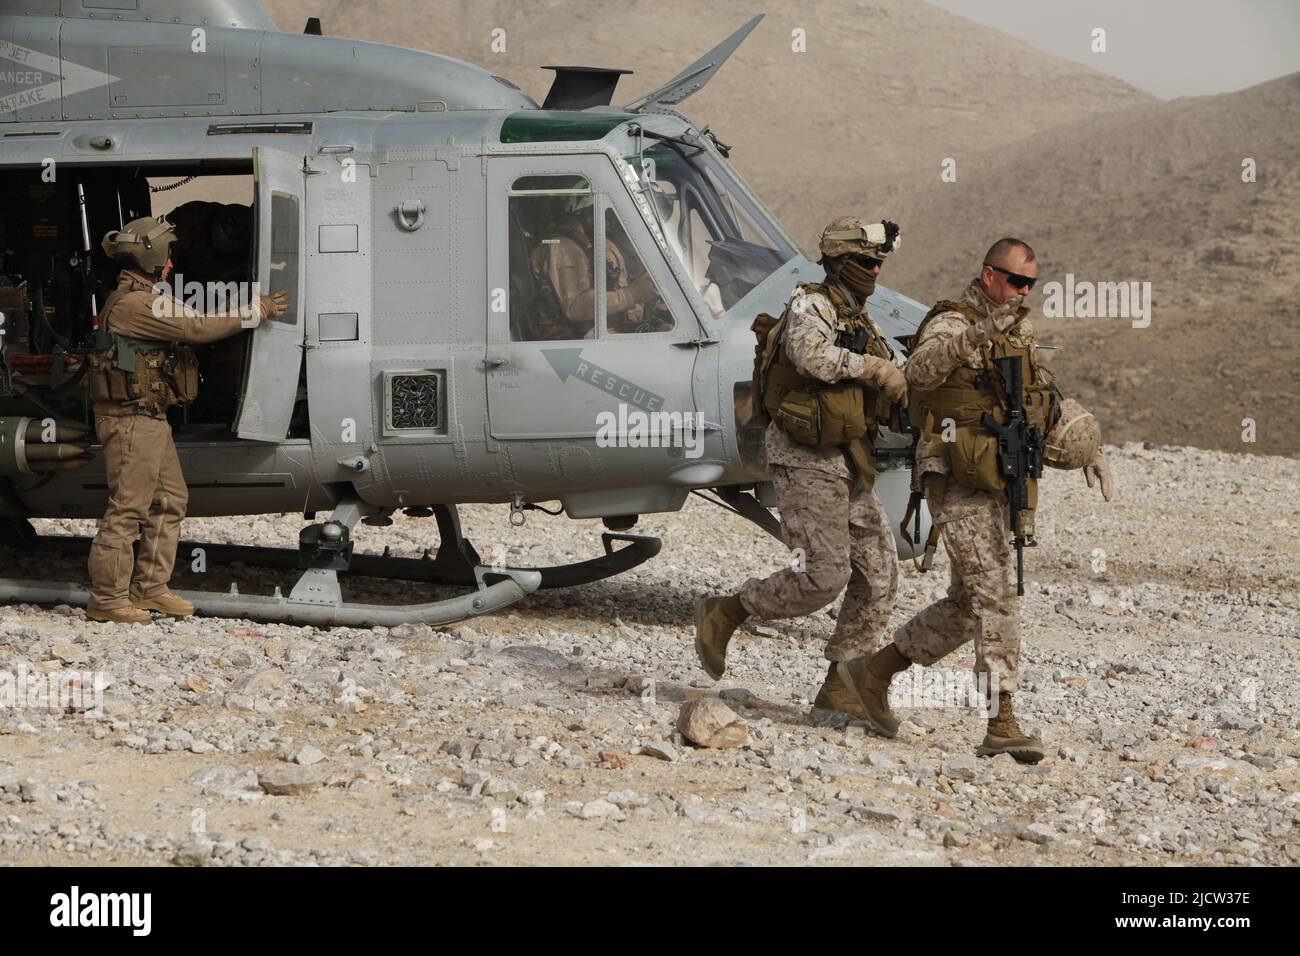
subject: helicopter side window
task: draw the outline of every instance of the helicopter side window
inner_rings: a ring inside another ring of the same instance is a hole
[[[605,241],[606,329],[614,333],[667,331],[674,327],[672,315],[662,299],[652,276],[646,269],[613,209],[607,209],[605,217]]]
[[[591,338],[595,335],[596,305],[595,266],[592,250],[594,231],[594,196],[589,180],[579,175],[539,175],[516,178],[509,192],[510,330],[513,341],[568,340]]]
[[[275,191],[272,195],[271,214],[271,258],[268,294],[284,291],[289,295],[288,308],[284,314],[270,317],[270,321],[291,325],[296,325],[298,310],[297,298],[299,259],[299,221],[297,196]]]

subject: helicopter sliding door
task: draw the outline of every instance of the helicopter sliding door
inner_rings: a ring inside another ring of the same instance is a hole
[[[698,407],[692,383],[699,333],[693,313],[609,158],[603,154],[496,157],[488,160],[488,320],[486,356],[490,435],[499,440],[596,439],[599,446],[639,447],[636,436],[660,446],[659,459],[679,422],[700,412],[715,422],[717,408]],[[601,456],[601,469],[638,469],[644,462],[634,452]]]
[[[235,429],[240,438],[277,443],[287,437],[300,382],[304,336],[302,300],[302,226],[303,178],[301,156],[257,146],[254,150],[256,237],[256,291],[264,296],[284,291],[288,296],[288,310],[282,316],[265,318],[249,338],[242,393]]]

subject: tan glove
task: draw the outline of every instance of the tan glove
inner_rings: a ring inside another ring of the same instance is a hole
[[[906,407],[907,401],[907,382],[902,372],[892,361],[874,356],[863,355],[864,373],[856,380],[865,385],[880,390],[890,402]]]
[[[1005,333],[1029,313],[1028,307],[1023,306],[1024,296],[1017,295],[1012,297],[974,324],[966,328],[965,335],[972,347],[978,348],[995,335]]]
[[[1100,484],[1100,489],[1105,501],[1111,501],[1113,489],[1113,480],[1112,473],[1100,449],[1094,457],[1092,461],[1083,468],[1085,479],[1089,488],[1094,486],[1095,481]]]

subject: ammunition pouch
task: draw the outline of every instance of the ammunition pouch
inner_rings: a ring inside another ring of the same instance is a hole
[[[143,412],[155,412],[179,404],[188,404],[198,396],[199,374],[196,357],[188,347],[135,339],[114,333],[110,350],[91,353],[88,380],[90,397],[93,402],[135,405]]]
[[[949,477],[960,486],[971,489],[1005,494],[1006,481],[1001,474],[998,461],[999,443],[997,437],[981,426],[960,426],[956,429],[955,440],[946,444],[947,456],[950,471]],[[1037,496],[1037,480],[1027,476],[1030,509],[1036,508]]]
[[[839,446],[866,435],[875,418],[868,419],[867,408],[874,410],[874,395],[869,402],[865,387],[855,382],[835,384],[806,384],[811,381],[785,365],[776,365],[769,371],[768,391],[764,404],[769,414],[794,442],[817,447]]]

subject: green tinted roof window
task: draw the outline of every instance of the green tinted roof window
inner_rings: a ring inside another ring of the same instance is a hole
[[[502,126],[500,137],[501,143],[550,142],[600,140],[619,124],[635,118],[637,114],[627,113],[590,113],[584,112],[531,110],[514,113],[507,117]]]

